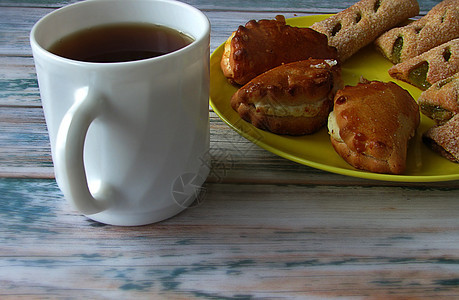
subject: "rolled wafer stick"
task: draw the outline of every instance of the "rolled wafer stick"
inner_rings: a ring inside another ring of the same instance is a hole
[[[424,133],[422,139],[424,143],[434,151],[455,163],[459,163],[459,113],[453,117],[443,125],[438,126],[434,126]]]
[[[337,49],[340,60],[344,61],[350,57],[363,47],[371,43],[384,32],[390,29],[411,17],[416,16],[419,12],[419,5],[416,0],[361,0],[352,6],[322,21],[315,23],[310,27],[313,29],[327,35],[329,45]]]
[[[437,82],[419,96],[418,103],[423,114],[432,119],[439,125],[443,124],[453,117],[454,115],[459,114],[459,73],[452,76]]]
[[[453,75],[459,71],[459,38],[453,40],[431,49],[419,55],[397,64],[391,67],[388,71],[391,77],[407,82],[423,90],[425,90],[438,81]]]
[[[395,64],[402,62],[419,55],[435,47],[451,40],[459,37],[459,0],[445,0],[435,6],[422,18],[402,27],[394,28],[383,34],[375,40],[375,44],[382,54]]]

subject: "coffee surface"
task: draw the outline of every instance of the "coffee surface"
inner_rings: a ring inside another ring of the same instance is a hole
[[[55,42],[48,50],[52,53],[67,58],[80,61],[104,63],[133,61],[155,57],[175,51],[186,46],[192,42],[193,38],[172,28],[148,23],[120,23],[114,24],[101,25],[84,29],[73,33]]]

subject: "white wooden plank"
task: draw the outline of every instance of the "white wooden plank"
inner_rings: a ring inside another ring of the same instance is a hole
[[[153,225],[129,228],[105,226],[89,221],[69,208],[53,181],[0,179],[0,190],[7,185],[14,191],[0,201],[0,281],[4,288],[0,289],[0,297],[47,295],[53,297],[74,295],[92,297],[150,297],[154,295],[169,297],[236,297],[249,298],[281,296],[290,298],[302,295],[314,297],[337,296],[402,297],[408,295],[417,299],[456,295],[459,275],[459,204],[454,197],[458,191],[453,189],[428,189],[344,187],[206,184],[204,202],[169,220]],[[17,247],[19,234],[22,247]]]
[[[358,1],[332,1],[310,0],[289,0],[285,1],[271,0],[252,0],[248,1],[230,0],[225,1],[205,0],[181,0],[202,10],[222,10],[245,11],[292,11],[315,12],[323,13],[336,12],[344,9],[352,5]],[[26,1],[6,0],[2,0],[0,6],[11,7],[47,7],[55,9],[65,5],[77,2],[79,0],[30,0]],[[421,12],[426,12],[439,2],[438,0],[421,0],[420,3]]]

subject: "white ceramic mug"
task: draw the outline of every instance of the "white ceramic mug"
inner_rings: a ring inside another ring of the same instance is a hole
[[[210,24],[205,15],[196,8],[177,1],[161,0],[89,0],[70,5],[54,11],[37,22],[33,28],[30,37],[45,117],[48,128],[57,183],[68,200],[80,211],[91,219],[107,224],[131,226],[153,223],[173,216],[184,209],[195,200],[209,172],[208,158],[209,140],[209,113],[208,109]],[[195,40],[186,47],[158,57],[135,61],[115,63],[91,63],[62,58],[46,50],[60,38],[74,32],[91,26],[122,22],[146,22],[170,27],[192,36]]]

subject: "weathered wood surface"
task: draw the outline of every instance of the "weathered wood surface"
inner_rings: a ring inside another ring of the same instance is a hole
[[[457,299],[459,295],[459,181],[428,183],[398,183],[367,180],[327,173],[280,158],[254,145],[238,135],[211,112],[211,153],[214,167],[204,187],[202,202],[173,218],[150,226],[128,228],[105,226],[88,220],[70,208],[55,184],[48,140],[28,38],[30,28],[41,17],[54,9],[76,1],[30,0],[0,0],[0,299],[72,298],[105,299],[252,299],[257,298],[320,299],[341,297],[347,299]],[[250,19],[269,18],[281,13],[289,17],[318,13],[334,13],[350,5],[351,1],[214,1],[186,1],[203,10],[212,22],[211,50],[221,44],[236,27]],[[440,1],[420,1],[422,14]]]
[[[53,180],[27,180],[1,179],[0,188],[9,187],[11,191],[3,200],[1,212],[0,259],[0,298],[32,295],[37,296],[120,299],[170,297],[217,299],[226,297],[235,299],[315,296],[319,299],[335,296],[355,297],[368,295],[388,299],[394,295],[404,296],[417,295],[416,299],[457,295],[458,273],[457,212],[459,208],[455,189],[433,189],[436,199],[423,197],[426,190],[421,189],[348,186],[344,187],[295,185],[288,186],[271,185],[206,184],[204,202],[167,221],[153,225],[131,228],[104,226],[82,218],[68,208]]]

